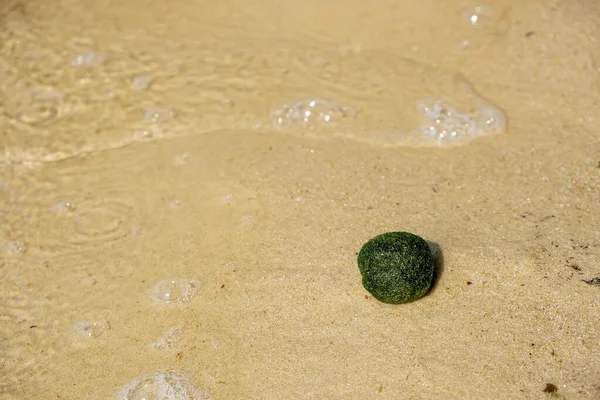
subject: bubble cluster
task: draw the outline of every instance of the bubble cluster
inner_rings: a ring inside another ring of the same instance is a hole
[[[357,113],[354,109],[336,102],[322,99],[308,99],[294,102],[290,104],[285,104],[277,108],[273,113],[274,120],[276,125],[281,126],[292,124],[301,124],[311,128],[315,128],[327,123],[336,122],[345,118],[352,117]]]
[[[378,52],[362,51],[358,53],[327,55],[330,62],[321,67],[314,67],[306,54],[300,70],[286,74],[285,84],[289,86],[276,93],[308,93],[307,97],[297,97],[298,101],[282,103],[278,96],[268,100],[277,106],[270,114],[270,126],[283,133],[318,139],[346,138],[381,146],[436,146],[442,143],[458,143],[457,139],[448,141],[448,137],[472,138],[492,131],[505,121],[500,112],[493,111],[489,119],[484,115],[494,108],[478,94],[466,78],[449,70],[433,67],[416,61]],[[459,20],[463,27],[459,34],[475,35],[474,29]],[[458,114],[463,114],[475,121],[453,121]],[[318,83],[320,89],[312,89],[309,85]],[[421,109],[416,109],[417,104],[422,104]],[[443,113],[450,110],[451,116]],[[261,125],[258,129],[269,129]],[[312,98],[311,92],[318,94]]]
[[[190,382],[186,376],[175,372],[167,371],[150,375],[146,375],[134,380],[125,387],[122,390],[118,397],[119,400],[209,400],[211,397],[206,393],[200,391]]]
[[[165,136],[165,130],[161,124],[170,120],[175,116],[175,112],[171,109],[168,108],[153,107],[146,109],[143,118],[143,122],[145,125],[143,128],[135,130],[133,134],[133,141],[147,141],[163,137]]]
[[[445,101],[428,99],[418,104],[418,109],[425,121],[418,129],[419,133],[425,138],[443,144],[458,143],[485,135],[504,131],[506,124],[506,119],[502,111],[481,99],[477,100],[478,107],[471,112],[466,112],[453,107]]]
[[[182,303],[189,302],[194,296],[200,286],[200,282],[194,279],[180,278],[169,279],[160,281],[155,284],[150,291],[150,298],[166,303]]]
[[[74,329],[81,335],[84,337],[95,337],[99,336],[107,330],[109,329],[109,324],[105,321],[92,321],[94,322],[86,321],[82,321],[84,322],[79,322],[74,325]]]

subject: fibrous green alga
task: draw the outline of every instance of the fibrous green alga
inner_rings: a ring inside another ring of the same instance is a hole
[[[362,281],[364,288],[377,299],[385,303],[399,304],[411,302],[423,296],[430,288],[433,280],[435,265],[433,254],[427,242],[418,236],[407,232],[390,232],[376,236],[364,244],[358,255],[358,264],[362,277]]]

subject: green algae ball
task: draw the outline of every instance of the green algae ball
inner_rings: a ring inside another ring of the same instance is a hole
[[[358,255],[358,264],[362,277],[362,282],[365,289],[381,302],[395,304],[407,303],[419,299],[431,288],[435,268],[433,255],[427,242],[419,236],[406,232],[390,232],[376,236],[364,244]]]

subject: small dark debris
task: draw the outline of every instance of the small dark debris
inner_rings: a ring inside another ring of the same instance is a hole
[[[529,31],[525,33],[525,37],[530,37],[534,35],[535,33],[536,32],[532,30],[530,31]]]
[[[382,393],[383,389],[383,385],[380,385],[379,389],[378,390],[379,393]]]
[[[544,222],[550,219],[555,218],[555,215],[550,215],[546,216],[539,220],[539,222]]]
[[[569,267],[576,271],[581,271],[581,269],[578,264],[574,263],[569,263],[568,266]]]
[[[587,249],[591,246],[588,244],[584,244],[580,245],[572,244],[571,247],[573,250],[582,249]]]
[[[365,300],[366,299],[369,299],[369,296],[368,295],[364,295]]]
[[[226,287],[225,286],[225,284],[223,284],[219,287],[222,288]]]
[[[557,386],[551,383],[547,383],[545,388],[544,388],[543,392],[548,393],[556,393],[558,389]]]
[[[31,328],[35,328],[38,326],[36,325],[32,325],[28,328],[33,329]]]
[[[583,280],[585,283],[596,286],[600,286],[600,277],[598,277],[588,280]]]
[[[471,281],[467,281],[466,283],[467,285],[471,285],[473,283]]]

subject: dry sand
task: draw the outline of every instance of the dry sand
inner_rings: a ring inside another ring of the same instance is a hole
[[[127,384],[148,374],[174,370],[214,399],[600,399],[600,287],[584,282],[600,276],[600,116],[600,5],[593,1],[356,1],[143,1],[4,1],[0,7],[1,143],[0,397],[8,399],[112,399]],[[454,146],[429,147],[407,142],[363,141],[372,132],[401,128],[415,106],[404,101],[424,93],[454,93],[454,74],[459,74],[508,117],[507,131]],[[373,235],[392,230],[412,231],[439,245],[442,252],[433,289],[424,298],[406,305],[385,305],[370,297],[361,284],[355,253]],[[361,113],[332,128],[269,129],[271,107],[308,96],[352,103]],[[148,292],[157,281],[193,277],[199,288],[189,303],[161,304]],[[490,18],[477,28],[469,24],[464,13],[482,4],[493,8]],[[97,326],[81,330],[87,320]],[[163,337],[162,349],[151,346]]]

